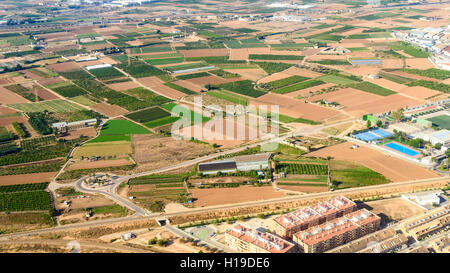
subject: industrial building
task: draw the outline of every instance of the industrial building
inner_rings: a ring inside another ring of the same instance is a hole
[[[306,230],[298,232],[293,235],[293,241],[299,245],[299,250],[305,253],[321,253],[371,233],[377,231],[380,225],[381,218],[365,209],[363,209],[345,215],[315,227],[311,227]]]
[[[261,153],[259,154],[238,156],[229,159],[204,163],[200,163],[198,166],[199,173],[200,172],[207,175],[210,174],[217,174],[218,172],[225,173],[240,171],[265,170],[269,168],[269,160],[272,154],[270,153]]]
[[[440,195],[444,192],[440,190],[434,190],[436,191],[416,192],[418,193],[403,194],[401,197],[406,200],[414,203],[426,209],[432,208],[435,205],[439,205],[440,201]]]
[[[402,231],[408,234],[417,240],[421,240],[427,236],[434,234],[442,230],[448,229],[450,222],[450,204],[449,204],[426,212],[414,217],[408,219],[402,222],[399,226]]]
[[[294,234],[298,232],[323,223],[343,216],[356,210],[357,206],[356,203],[343,196],[334,197],[336,198],[321,202],[315,205],[297,210],[274,218],[273,229],[275,233],[284,238],[291,239]]]
[[[54,123],[52,124],[52,128],[54,128],[58,130],[58,132],[65,131],[75,130],[84,128],[88,127],[93,126],[96,124],[97,124],[97,119],[88,119],[90,120],[85,120],[73,122],[62,122]]]
[[[296,251],[295,245],[275,235],[270,233],[252,229],[242,224],[238,224],[228,231],[226,232],[225,237],[226,244],[230,247],[240,252],[253,253],[291,253]]]

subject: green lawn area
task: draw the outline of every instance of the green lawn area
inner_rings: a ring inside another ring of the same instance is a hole
[[[104,124],[101,130],[101,134],[104,135],[121,135],[142,134],[147,134],[151,132],[149,131],[143,127],[128,120],[111,120]]]
[[[171,115],[169,112],[159,107],[154,107],[147,109],[136,112],[126,115],[126,117],[130,119],[140,123],[144,123],[155,120],[165,117],[167,117]]]
[[[439,115],[441,116],[436,116],[432,118],[426,119],[429,121],[430,121],[435,125],[441,128],[445,129],[450,130],[450,116],[446,115]]]

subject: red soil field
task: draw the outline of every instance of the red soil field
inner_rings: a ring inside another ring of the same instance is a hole
[[[320,121],[331,117],[339,114],[339,112],[335,110],[318,106],[310,103],[306,103],[302,100],[293,99],[289,97],[283,95],[277,94],[267,94],[252,100],[249,104],[256,105],[279,105],[279,110],[280,114],[286,115],[292,117],[299,118],[303,118],[316,121]]]
[[[91,108],[100,113],[109,117],[113,117],[125,114],[128,112],[127,110],[115,105],[112,105],[104,103],[100,103],[90,106]]]
[[[38,173],[28,174],[16,175],[4,176],[0,176],[0,185],[7,185],[26,184],[35,183],[48,182],[52,180],[53,178],[57,173],[58,172],[48,172],[46,173]]]
[[[28,100],[17,94],[1,86],[0,87],[0,103],[5,104],[27,103],[29,102]]]
[[[96,168],[100,168],[115,167],[129,165],[132,163],[126,159],[117,159],[115,160],[102,160],[93,162],[89,162],[83,161],[77,162],[71,165],[68,169],[69,170],[90,169]]]
[[[263,200],[282,197],[285,195],[283,192],[275,192],[272,187],[268,186],[262,187],[249,187],[227,188],[198,189],[189,189],[193,197],[197,199],[194,203],[197,207],[218,205],[245,202],[259,200]]]
[[[400,91],[400,93],[419,99],[424,100],[430,97],[441,94],[441,92],[423,87],[421,86],[414,86],[412,87],[406,87]]]
[[[129,82],[123,82],[112,84],[106,85],[110,88],[116,91],[122,91],[131,89],[140,87],[140,85],[132,81],[127,81]]]
[[[48,65],[47,68],[51,69],[53,71],[58,72],[62,72],[74,70],[79,70],[80,68],[80,66],[73,62],[67,62],[65,63],[60,63]]]
[[[39,80],[38,82],[43,85],[48,85],[56,83],[65,82],[63,81],[65,80],[60,77],[54,77],[56,78],[51,78]]]
[[[185,96],[187,95],[177,90],[171,88],[163,84],[164,82],[158,78],[153,76],[150,77],[147,77],[138,79],[138,81],[144,85],[157,93],[169,98],[174,99],[178,99]]]

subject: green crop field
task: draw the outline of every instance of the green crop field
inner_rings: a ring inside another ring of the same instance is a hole
[[[126,115],[126,117],[133,120],[137,122],[144,123],[155,120],[172,115],[170,113],[164,110],[159,107],[154,107],[147,109],[143,110]]]
[[[69,98],[71,98],[87,94],[87,92],[83,89],[74,84],[68,83],[67,85],[54,88],[52,88],[52,90],[62,96]]]
[[[367,92],[382,96],[387,96],[392,95],[398,93],[375,84],[368,82],[361,82],[359,83],[348,85],[348,86],[352,88]]]
[[[147,89],[142,87],[138,87],[138,88],[131,89],[124,91],[123,92],[130,95],[137,97],[137,98],[146,102],[150,103],[150,105],[148,106],[155,105],[160,105],[171,101],[171,99],[166,98],[151,91]]]
[[[209,73],[205,72],[201,72],[197,73],[193,73],[191,74],[181,75],[177,76],[177,79],[184,80],[196,78],[208,76],[212,76]]]
[[[227,90],[240,94],[248,96],[255,98],[259,97],[267,93],[257,90],[254,89],[254,84],[252,81],[248,80],[242,80],[244,81],[239,81],[222,84],[218,85],[218,87]]]
[[[145,126],[149,128],[153,128],[163,126],[175,122],[180,119],[180,117],[175,117],[169,116],[165,117],[144,123]]]
[[[173,58],[169,58],[155,59],[146,60],[146,62],[152,65],[162,65],[169,64],[180,63],[184,61],[184,58],[182,57],[177,57]]]
[[[326,82],[328,82],[336,84],[341,84],[343,85],[357,83],[357,81],[339,75],[329,74],[330,75],[326,75],[318,77],[317,79]]]
[[[240,104],[245,106],[248,105],[249,99],[245,97],[229,92],[227,92],[223,90],[219,91],[211,91],[207,93],[208,95],[221,99],[231,102],[235,104]]]
[[[330,169],[332,184],[333,186],[339,189],[374,185],[383,184],[390,182],[389,180],[382,175],[364,166],[344,161],[340,161],[332,160],[331,163],[331,171]]]
[[[295,84],[299,82],[302,82],[309,79],[309,78],[301,76],[294,75],[286,78],[270,82],[266,83],[267,87],[268,85],[269,90],[277,89],[282,87],[289,86]]]
[[[249,59],[254,60],[303,60],[304,58],[304,56],[292,55],[281,55],[263,54],[250,54],[249,57]]]
[[[205,116],[203,116],[199,113],[192,111],[184,106],[178,105],[174,103],[170,103],[166,104],[161,106],[161,107],[171,112],[181,116],[190,115],[190,120],[192,125],[198,123],[202,123],[207,121],[211,119],[210,118]],[[174,110],[176,109],[177,111]]]
[[[197,94],[196,92],[171,82],[168,82],[163,84],[165,85],[176,90],[186,94],[189,95]]]
[[[32,211],[49,210],[51,207],[51,202],[50,197],[48,192],[41,190],[36,191],[28,191],[20,192],[4,193],[0,194],[0,211]]]
[[[280,63],[268,62],[251,62],[251,64],[255,64],[257,65],[266,72],[266,73],[271,74],[283,71],[293,66],[293,64]]]
[[[380,72],[379,74],[381,77],[386,79],[397,83],[404,84],[415,80],[410,78],[409,78],[385,72]]]
[[[148,130],[141,126],[130,121],[126,120],[111,120],[104,124],[101,130],[101,134],[104,135],[121,135],[142,134],[146,134],[150,133]]]
[[[157,68],[142,61],[135,61],[135,60],[128,63],[128,62],[116,64],[117,67],[123,70],[127,73],[136,78],[146,77],[151,76],[155,76],[167,74],[165,72]]]
[[[77,97],[72,97],[71,100],[80,104],[87,106],[91,106],[97,103],[95,103],[95,102],[91,100],[84,96],[75,96]]]
[[[288,93],[299,90],[315,86],[319,85],[324,84],[324,82],[320,80],[313,79],[311,80],[300,82],[296,84],[280,88],[281,89],[272,90],[272,92],[282,94]]]
[[[437,116],[427,119],[433,123],[433,125],[437,126],[444,129],[450,130],[450,116],[446,115],[439,115],[441,116]]]
[[[50,112],[73,112],[81,110],[85,110],[84,108],[75,104],[68,102],[64,100],[49,100],[51,101],[46,101],[34,103],[27,103],[13,104],[7,105],[13,108],[25,112],[43,112],[46,110]]]
[[[450,78],[450,71],[443,70],[434,68],[430,68],[430,69],[423,70],[417,69],[402,69],[402,71],[413,74],[416,74],[422,76],[433,78],[441,80],[445,80],[449,78]]]
[[[89,72],[99,79],[102,80],[106,80],[118,78],[123,77],[125,77],[125,75],[113,67],[105,67],[107,68],[103,68],[93,69],[89,70]]]
[[[322,175],[327,175],[328,171],[327,165],[313,164],[303,164],[281,163],[277,163],[276,166],[276,171],[279,172],[284,172],[288,174],[303,174]]]

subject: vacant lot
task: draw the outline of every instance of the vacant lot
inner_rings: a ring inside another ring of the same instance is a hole
[[[76,150],[73,156],[76,159],[80,159],[83,157],[101,156],[102,157],[116,157],[125,156],[132,153],[131,143],[127,141],[115,141],[113,142],[87,143],[80,147]]]
[[[138,170],[146,170],[155,169],[179,163],[180,162],[196,158],[206,154],[210,153],[214,150],[207,145],[194,143],[192,142],[181,140],[177,140],[171,137],[164,137],[153,135],[136,135],[132,137],[132,143],[134,152],[133,157],[139,165]]]
[[[282,197],[286,194],[282,192],[275,192],[271,186],[253,187],[255,186],[244,186],[246,187],[230,188],[223,188],[201,189],[190,189],[192,196],[197,199],[194,203],[196,207],[212,206],[217,205],[237,203],[253,201],[260,200],[265,200],[275,198]]]
[[[382,214],[392,218],[392,220],[399,221],[403,220],[410,217],[417,215],[425,211],[422,209],[401,198],[395,198],[393,199],[381,200],[366,202],[361,206],[365,208],[378,215]]]
[[[115,160],[101,160],[93,162],[87,161],[79,161],[69,166],[68,170],[89,169],[96,168],[100,168],[115,167],[129,165],[132,163],[127,159],[117,159]]]

